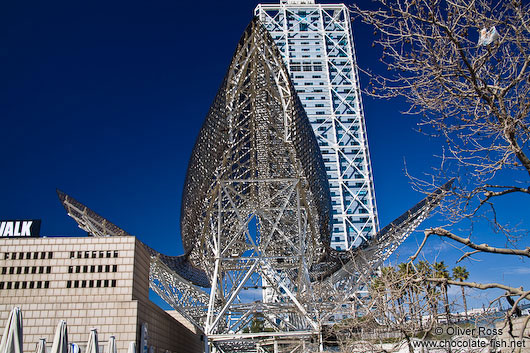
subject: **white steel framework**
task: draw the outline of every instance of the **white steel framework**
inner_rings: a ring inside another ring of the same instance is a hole
[[[261,4],[256,7],[255,14],[271,34],[282,55],[294,85],[311,123],[319,145],[325,165],[330,186],[333,211],[333,223],[331,246],[338,250],[346,250],[360,246],[368,240],[373,238],[378,230],[378,223],[372,176],[356,62],[349,12],[344,4],[315,4],[313,0],[290,0],[275,4]]]
[[[227,73],[200,131],[188,167],[181,208],[182,238],[185,256],[167,256],[145,246],[150,255],[150,287],[169,304],[205,333],[212,348],[219,351],[300,352],[322,349],[322,327],[337,313],[361,314],[363,310],[369,310],[362,292],[375,270],[415,228],[439,202],[449,187],[449,182],[351,252],[338,251],[330,246],[332,212],[330,188],[322,155],[315,135],[277,48],[265,27],[256,17],[246,29],[237,47]],[[129,236],[129,234],[66,194],[58,191],[59,198],[70,216],[92,236]],[[260,319],[268,330],[248,331]]]

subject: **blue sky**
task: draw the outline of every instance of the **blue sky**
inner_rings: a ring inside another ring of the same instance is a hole
[[[2,166],[0,176],[0,219],[42,219],[41,234],[50,236],[85,235],[66,214],[55,194],[56,187],[66,192],[159,251],[172,255],[182,254],[179,228],[180,202],[187,164],[198,132],[227,68],[240,36],[250,20],[257,0],[182,2],[168,0],[145,2],[132,0],[76,2],[59,0],[52,2],[5,2],[1,5],[0,18],[7,28],[0,42],[2,85],[0,159]],[[415,132],[415,120],[400,113],[405,107],[396,101],[379,101],[364,96],[365,113],[380,222],[382,227],[419,201],[423,196],[412,190],[404,171],[404,160],[411,172],[418,175],[437,164],[432,155],[440,153],[438,141]],[[528,261],[483,255],[480,262],[466,262],[473,281],[502,281],[513,285],[530,287]],[[373,31],[355,22],[354,33],[358,62],[362,68],[383,69],[377,62],[377,50],[371,47]],[[530,206],[528,198],[511,196],[505,213],[513,224],[529,224],[528,217]],[[434,239],[425,254],[431,260],[437,256],[451,266],[459,256],[452,246]],[[413,235],[397,252],[400,261],[411,255],[420,238]],[[504,245],[503,239],[486,229],[480,229],[483,241],[491,244]],[[435,220],[424,223],[423,227],[437,225]]]

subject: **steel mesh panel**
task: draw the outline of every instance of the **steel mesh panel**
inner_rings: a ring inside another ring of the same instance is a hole
[[[187,173],[182,201],[181,225],[184,248],[188,254],[205,240],[200,240],[208,230],[207,210],[212,210],[217,180],[248,180],[253,178],[266,179],[303,177],[303,187],[308,195],[307,202],[315,220],[314,229],[322,244],[329,244],[331,209],[329,190],[324,165],[314,133],[290,80],[280,54],[268,32],[255,18],[245,31],[239,43],[227,73],[205,120],[192,153]],[[246,203],[259,203],[269,199],[271,194],[277,191],[272,184],[261,187],[243,183],[232,185],[239,197],[235,199],[238,207],[244,207]],[[228,234],[232,234],[229,224],[224,224]],[[275,200],[269,200],[271,208]]]

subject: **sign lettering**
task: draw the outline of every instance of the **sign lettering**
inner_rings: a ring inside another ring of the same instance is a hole
[[[0,221],[0,237],[40,237],[40,230],[41,220],[6,220],[4,221]]]

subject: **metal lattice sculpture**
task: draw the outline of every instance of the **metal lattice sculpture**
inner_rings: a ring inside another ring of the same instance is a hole
[[[191,322],[203,330],[212,344],[229,349],[248,349],[249,342],[241,342],[241,338],[264,345],[264,338],[296,340],[301,350],[305,349],[311,337],[319,337],[325,319],[342,308],[337,298],[356,298],[354,305],[363,308],[363,298],[357,295],[377,268],[403,241],[440,201],[449,187],[448,183],[383,229],[371,242],[351,253],[339,252],[330,248],[331,206],[329,188],[323,161],[313,131],[297,96],[278,50],[266,29],[254,18],[243,34],[222,85],[209,111],[194,148],[187,172],[181,210],[182,239],[186,256],[167,256],[145,246],[150,255],[150,287]],[[58,191],[59,197],[68,213],[82,229],[94,236],[129,236],[129,234],[66,194]],[[267,325],[267,332],[245,333],[251,323],[259,318]]]
[[[324,166],[314,134],[293,87],[279,53],[268,32],[257,20],[253,20],[241,38],[225,78],[198,137],[189,165],[183,196],[181,226],[184,246],[191,259],[207,273],[212,285],[205,329],[208,335],[237,331],[248,315],[248,303],[239,295],[243,288],[274,288],[289,297],[284,306],[290,305],[284,316],[279,313],[272,320],[278,330],[317,329],[316,325],[304,306],[302,297],[309,295],[311,266],[322,261],[329,245],[330,233],[330,196]]]

